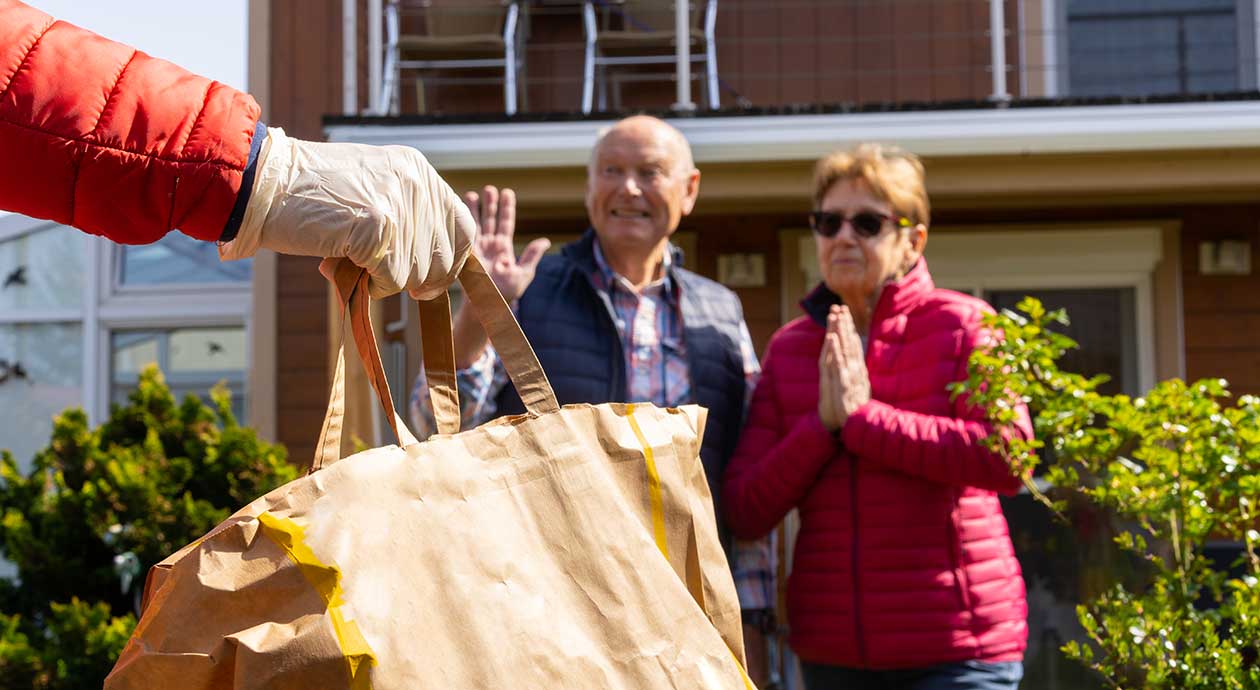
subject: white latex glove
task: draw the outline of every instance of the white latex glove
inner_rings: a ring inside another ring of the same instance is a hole
[[[406,290],[416,299],[429,299],[441,293],[455,280],[469,253],[478,226],[464,202],[413,147],[312,142],[288,138],[280,128],[269,128],[258,158],[254,186],[239,232],[233,240],[220,246],[221,260],[250,257],[261,247],[287,254],[324,257],[346,257],[369,272],[371,297],[382,298]]]

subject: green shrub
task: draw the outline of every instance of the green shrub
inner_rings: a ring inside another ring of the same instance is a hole
[[[1089,640],[1065,644],[1063,652],[1097,671],[1112,688],[1161,690],[1260,689],[1260,563],[1256,514],[1260,498],[1260,399],[1244,395],[1231,406],[1225,380],[1207,379],[1190,384],[1175,379],[1160,383],[1142,397],[1099,394],[1102,377],[1088,378],[1059,369],[1058,359],[1076,344],[1052,328],[1068,321],[1063,311],[1047,312],[1038,300],[1026,298],[1017,309],[990,317],[988,325],[1005,336],[991,348],[973,353],[969,380],[955,386],[955,392],[984,407],[996,428],[1009,430],[1016,416],[1011,400],[1022,399],[1033,413],[1037,440],[1027,441],[996,433],[988,441],[1026,477],[1038,466],[1038,451],[1049,458],[1044,475],[1059,491],[1076,492],[1112,511],[1131,528],[1116,536],[1118,546],[1148,563],[1150,576],[1136,588],[1117,581],[1100,596],[1078,606],[1078,618]],[[1243,544],[1243,553],[1230,576],[1202,556],[1208,539],[1230,539]],[[1057,510],[1063,504],[1032,491]]]
[[[178,404],[155,366],[144,370],[126,405],[114,406],[106,423],[92,430],[83,411],[73,408],[56,417],[50,445],[36,454],[25,476],[9,452],[0,452],[0,553],[17,567],[17,579],[0,582],[0,689],[74,690],[100,687],[136,622],[135,614],[148,568],[206,532],[232,512],[267,491],[296,477],[296,469],[287,462],[284,447],[259,440],[254,432],[239,425],[231,412],[227,389],[215,388],[210,407],[191,395]]]

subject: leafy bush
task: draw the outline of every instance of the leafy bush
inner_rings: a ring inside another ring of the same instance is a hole
[[[1068,321],[1063,311],[1047,312],[1039,301],[1027,297],[1017,309],[988,318],[988,326],[1005,336],[989,348],[973,353],[969,380],[956,385],[955,392],[984,407],[994,427],[1008,432],[993,435],[988,442],[1027,478],[1039,466],[1038,451],[1049,458],[1044,477],[1061,491],[1079,492],[1133,526],[1116,536],[1117,545],[1148,563],[1151,576],[1138,588],[1117,582],[1103,594],[1077,607],[1078,618],[1089,639],[1086,643],[1069,642],[1062,650],[1070,657],[1095,669],[1113,688],[1201,690],[1260,688],[1260,563],[1256,514],[1260,496],[1260,398],[1243,396],[1231,407],[1225,380],[1207,379],[1190,384],[1175,379],[1160,383],[1142,397],[1100,394],[1103,377],[1088,378],[1059,369],[1057,360],[1076,343],[1052,328]],[[1203,547],[1212,538],[1243,543],[1243,555],[1225,572],[1203,556]],[[1026,441],[1009,433],[1016,415],[1012,400],[1024,400],[1034,415],[1036,440]],[[1057,510],[1064,504],[1041,495],[1028,479],[1029,489]]]
[[[297,477],[283,447],[259,440],[253,431],[239,426],[231,411],[228,391],[222,387],[211,391],[212,407],[191,396],[178,404],[155,366],[144,370],[126,405],[114,406],[107,422],[92,430],[83,411],[73,408],[56,417],[50,445],[38,453],[24,476],[10,453],[0,450],[0,553],[17,567],[16,580],[0,580],[0,689],[76,690],[86,688],[98,689],[130,634],[148,568],[206,532],[232,512],[267,491]]]

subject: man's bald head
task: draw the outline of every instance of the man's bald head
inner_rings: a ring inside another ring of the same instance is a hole
[[[700,174],[695,168],[689,145],[680,131],[662,120],[648,116],[634,116],[622,120],[601,132],[593,148],[588,170],[586,201],[588,215],[607,258],[614,261],[628,256],[659,257],[682,218],[692,211],[697,197]]]
[[[599,131],[592,149],[588,165],[588,174],[598,156],[600,149],[609,138],[625,138],[641,141],[657,141],[669,151],[675,170],[688,174],[695,169],[694,161],[690,146],[682,132],[664,120],[648,115],[634,115],[623,119]]]

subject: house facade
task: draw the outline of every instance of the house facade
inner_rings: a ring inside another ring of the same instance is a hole
[[[919,154],[926,164],[933,219],[926,256],[938,285],[979,295],[998,307],[1012,307],[1026,294],[1068,310],[1080,349],[1068,364],[1079,371],[1110,374],[1109,391],[1139,394],[1164,378],[1225,377],[1236,394],[1260,392],[1260,280],[1250,263],[1260,229],[1260,105],[1257,99],[1257,3],[1219,0],[1081,2],[1072,0],[915,0],[779,2],[721,1],[714,27],[720,109],[707,108],[705,63],[695,63],[695,109],[670,108],[682,100],[667,67],[611,67],[595,87],[605,109],[583,114],[585,43],[581,3],[532,3],[524,44],[523,109],[506,117],[503,79],[494,72],[400,70],[398,92],[376,100],[391,75],[358,74],[364,99],[323,121],[329,140],[415,146],[460,190],[491,184],[517,190],[520,240],[546,235],[558,244],[587,228],[583,202],[585,164],[598,130],[620,115],[641,111],[662,114],[687,135],[703,175],[699,203],[675,237],[689,266],[737,291],[759,349],[775,329],[800,313],[796,301],[819,280],[807,221],[812,163],[827,152],[863,141],[895,143]],[[1116,526],[1087,505],[1071,506],[1071,526],[1058,525],[1027,494],[1004,501],[1030,595],[1030,639],[1024,688],[1096,688],[1096,682],[1057,651],[1062,642],[1079,636],[1073,608],[1130,566],[1110,545]],[[394,396],[402,400],[420,362],[414,312],[393,303],[382,308],[392,349]],[[611,32],[634,25],[633,3],[592,3]],[[1238,545],[1221,543],[1209,552],[1232,554]],[[793,685],[789,663],[779,668],[784,684]]]
[[[517,3],[517,42],[518,112],[505,115],[504,68],[390,71],[390,3],[383,0],[262,0],[250,3],[250,90],[263,106],[265,121],[301,138],[416,146],[459,191],[491,184],[518,190],[521,241],[547,235],[558,244],[587,228],[582,196],[587,156],[598,130],[625,113],[644,111],[663,115],[687,135],[703,174],[699,204],[676,235],[689,267],[729,285],[740,297],[757,347],[798,312],[797,300],[819,279],[808,225],[812,162],[831,150],[874,139],[918,152],[926,164],[934,216],[926,256],[938,285],[976,294],[1003,308],[1029,293],[1073,316],[1069,333],[1083,345],[1072,366],[1112,376],[1111,390],[1137,394],[1163,378],[1225,377],[1236,394],[1260,392],[1260,275],[1252,264],[1260,229],[1260,101],[1257,91],[1258,0],[730,0],[692,5],[717,14],[692,21],[694,55],[716,55],[714,80],[706,62],[696,62],[693,99],[682,98],[672,64],[611,65],[592,77],[593,113],[583,112],[589,30],[583,1],[549,0]],[[52,413],[79,403],[98,421],[146,362],[158,361],[178,391],[200,391],[223,379],[237,394],[239,412],[266,437],[283,442],[298,463],[312,456],[324,410],[340,324],[316,259],[261,253],[248,264],[218,264],[213,248],[173,236],[152,247],[118,247],[47,223],[11,216],[0,219],[0,405],[0,444],[22,459],[46,441]],[[1025,496],[1005,504],[1028,583],[1032,613],[1027,687],[1091,687],[1078,669],[1060,663],[1056,647],[1074,634],[1071,605],[1097,588],[1117,566],[1103,530],[1088,534],[1056,526]],[[416,307],[395,297],[373,307],[393,392],[402,409],[420,361]],[[598,32],[647,32],[661,28],[631,0],[590,2]],[[360,379],[351,389],[351,427],[369,445],[390,440]],[[419,2],[402,2],[397,15],[400,38],[435,33]],[[477,2],[456,3],[469,13],[503,10],[497,0],[488,9]]]

